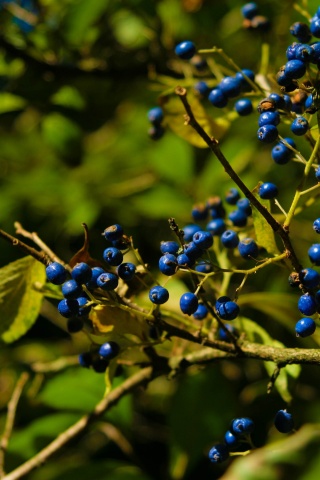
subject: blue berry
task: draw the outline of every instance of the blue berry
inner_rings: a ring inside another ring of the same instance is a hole
[[[208,314],[208,310],[206,306],[202,303],[199,303],[198,306],[197,310],[194,312],[193,317],[197,320],[203,320]]]
[[[222,88],[217,87],[217,88],[212,89],[208,96],[208,99],[210,103],[214,106],[218,108],[222,108],[226,106],[228,102],[228,98],[225,94],[221,89]]]
[[[294,79],[298,79],[302,77],[305,74],[306,70],[306,66],[304,62],[300,60],[296,59],[292,59],[294,60],[289,60],[285,65],[285,76],[291,80]],[[296,50],[296,54],[297,56],[298,49]]]
[[[233,223],[234,226],[241,227],[245,226],[247,223],[247,218],[248,218],[246,214],[243,210],[237,209],[233,211],[228,215],[229,220]]]
[[[247,98],[242,98],[238,100],[235,103],[234,107],[237,113],[241,116],[246,116],[251,114],[253,110],[253,106],[251,100]]]
[[[293,152],[287,147],[282,143],[280,141],[272,150],[271,155],[274,162],[280,165],[282,165],[287,164],[294,155],[294,152]]]
[[[258,121],[259,128],[265,125],[269,125],[270,124],[276,126],[280,123],[280,116],[278,112],[276,111],[268,111],[260,114]]]
[[[57,262],[53,262],[47,266],[46,269],[46,274],[47,278],[51,283],[56,285],[60,285],[65,282],[65,281],[67,277],[67,271],[63,265]]]
[[[209,263],[202,261],[204,262],[199,263],[195,266],[195,270],[202,273],[210,273],[212,270],[212,265]]]
[[[311,19],[310,28],[311,34],[317,38],[320,38],[320,18],[316,17],[313,17],[312,21]]]
[[[279,410],[276,415],[274,420],[274,424],[277,430],[281,433],[288,433],[292,431],[294,427],[294,423],[293,418],[291,414],[285,410]]]
[[[65,282],[62,286],[62,294],[63,294],[65,298],[74,298],[79,297],[82,293],[83,292],[81,284],[72,279]]]
[[[303,43],[296,48],[296,59],[302,62],[311,62],[313,59],[315,51],[314,50],[310,45]]]
[[[320,218],[316,218],[318,219],[314,220],[313,224],[313,228],[316,233],[320,234]]]
[[[184,252],[192,261],[196,261],[196,259],[200,258],[204,252],[204,250],[203,250],[196,245],[193,241],[190,242],[184,245]]]
[[[230,337],[227,333],[223,328],[220,328],[218,332],[219,339],[226,342],[230,342]],[[238,334],[237,330],[236,329],[233,325],[229,324],[226,324],[225,326],[232,334],[237,336]]]
[[[78,359],[80,365],[85,368],[89,368],[91,365],[92,360],[92,356],[91,352],[86,352],[79,354]]]
[[[291,130],[295,135],[300,136],[304,135],[308,131],[309,127],[309,123],[308,122],[304,117],[300,116],[299,116],[292,122],[291,126]]]
[[[98,354],[103,358],[107,360],[110,360],[114,358],[118,355],[120,351],[120,347],[119,346],[116,342],[111,341],[104,343],[99,349]]]
[[[272,199],[276,197],[278,193],[278,189],[276,185],[270,182],[267,182],[260,185],[258,193],[261,199]]]
[[[277,127],[271,124],[266,124],[268,125],[264,125],[258,129],[257,134],[258,139],[263,142],[266,143],[271,143],[275,141],[278,137],[278,132]]]
[[[221,319],[225,320],[232,320],[236,318],[239,314],[240,310],[239,306],[234,302],[230,300],[230,301],[225,302],[220,304],[218,310],[217,308],[217,313]]]
[[[227,98],[235,97],[239,95],[241,90],[241,81],[239,78],[235,77],[228,76],[228,77],[223,78],[219,84],[219,87],[223,93]]]
[[[160,248],[161,253],[166,254],[164,253],[169,253],[175,255],[178,251],[180,247],[178,243],[174,241],[161,241]]]
[[[191,41],[184,41],[180,43],[175,47],[175,53],[178,57],[182,59],[187,60],[191,59],[195,54],[196,53],[196,49],[195,44]]]
[[[58,310],[60,314],[61,315],[66,318],[70,318],[78,314],[79,309],[79,305],[76,299],[72,298],[68,299],[65,299],[61,300],[58,304]]]
[[[202,230],[202,227],[196,224],[189,224],[185,226],[182,229],[184,233],[183,239],[187,242],[191,241],[193,237],[194,234],[198,231]]]
[[[206,203],[209,210],[210,214],[213,219],[219,218],[223,218],[225,215],[225,208],[224,208],[222,199],[218,196],[214,196],[209,198],[208,198]]]
[[[231,301],[231,298],[227,296],[222,296],[220,297],[216,300],[215,307],[217,312],[219,308],[220,308],[220,306],[227,302]]]
[[[290,45],[289,45],[286,51],[286,56],[288,60],[291,60],[296,59],[296,49],[302,44],[300,43],[294,42]]]
[[[122,252],[118,249],[114,247],[109,247],[103,251],[103,258],[106,263],[110,266],[117,266],[121,264],[123,260],[123,256]]]
[[[254,429],[254,423],[252,419],[245,417],[241,418],[237,418],[235,419],[231,422],[230,431],[235,435],[239,435],[237,436],[244,435],[248,435],[252,433]]]
[[[213,463],[220,463],[226,461],[229,457],[229,451],[226,445],[224,444],[215,444],[210,450],[208,454],[208,456],[209,460]]]
[[[75,265],[71,272],[71,275],[74,280],[79,283],[82,284],[89,282],[92,276],[92,270],[90,266],[86,263],[84,262],[80,262]]]
[[[320,244],[312,244],[308,251],[308,255],[311,262],[318,266],[320,265]]]
[[[118,285],[118,279],[117,275],[107,272],[102,274],[97,278],[97,286],[107,291],[114,290]]]
[[[77,300],[79,307],[78,312],[78,316],[83,317],[81,316],[86,316],[90,313],[91,307],[91,305],[86,306],[89,301],[87,297],[83,296],[82,296],[75,299]]]
[[[149,298],[151,302],[157,305],[163,304],[167,302],[169,298],[169,293],[167,289],[161,286],[155,286],[150,289],[149,294]]]
[[[224,220],[221,218],[217,218],[212,220],[206,225],[206,230],[207,230],[214,236],[219,236],[225,231],[226,227]]]
[[[198,299],[197,297],[194,293],[188,292],[184,294],[183,294],[180,299],[180,308],[183,313],[189,315],[193,314],[197,311],[198,307]]]
[[[208,65],[206,59],[203,58],[199,55],[194,55],[190,60],[191,65],[195,67],[198,71],[202,71],[207,69]]]
[[[246,259],[256,258],[258,256],[259,250],[257,245],[255,241],[251,238],[246,238],[239,242],[238,247],[239,252],[242,257]]]
[[[309,26],[307,24],[300,22],[295,22],[295,23],[291,25],[289,30],[291,35],[295,36],[299,42],[304,43],[306,43],[310,41],[312,36],[310,30]]]
[[[306,287],[311,288],[317,287],[319,285],[320,281],[320,276],[318,272],[313,269],[309,268],[306,268],[299,272],[299,279],[302,284]]]
[[[191,214],[194,220],[197,221],[206,220],[208,216],[208,208],[206,204],[202,203],[201,203],[193,206],[192,209]]]
[[[315,175],[318,182],[320,182],[320,165],[315,171]]]
[[[103,268],[99,267],[93,267],[92,270],[92,275],[90,280],[86,284],[87,288],[92,289],[97,288],[97,278],[103,273],[105,273],[105,271]]]
[[[165,275],[169,276],[174,275],[176,271],[178,266],[176,256],[175,256],[171,254],[165,254],[159,258],[159,270]]]
[[[313,319],[309,317],[304,317],[297,322],[295,328],[297,338],[298,337],[303,337],[303,338],[311,335],[315,332],[316,326],[316,325]]]
[[[239,238],[236,232],[232,230],[226,230],[221,236],[221,241],[224,247],[229,248],[234,248],[238,246],[239,242]]]
[[[286,106],[283,96],[280,95],[276,93],[272,92],[269,96],[268,99],[272,100],[275,104],[276,108],[279,109],[285,110]]]
[[[136,270],[136,266],[132,263],[130,262],[126,262],[121,264],[120,264],[117,269],[117,275],[122,279],[125,281],[129,281],[133,279],[135,275]]]
[[[82,318],[79,318],[79,316],[75,317],[68,318],[67,323],[67,331],[72,334],[72,333],[76,333],[80,332],[83,328],[84,326],[84,322]]]
[[[157,106],[158,107],[154,107],[149,110],[147,116],[148,116],[148,120],[154,125],[159,125],[163,121],[163,117],[164,117],[162,108]]]
[[[103,234],[107,240],[111,242],[117,240],[119,240],[122,236],[124,232],[122,226],[118,224],[115,224],[108,227],[104,230]]]
[[[317,311],[318,305],[317,301],[316,301],[315,297],[314,297],[308,293],[301,295],[298,301],[298,308],[300,312],[304,315],[308,316],[312,316]]]
[[[157,124],[153,125],[148,129],[148,136],[153,140],[158,140],[164,136],[165,130],[162,126],[163,125],[155,125]]]
[[[194,85],[194,89],[201,95],[204,97],[205,97],[209,94],[210,90],[210,88],[207,83],[203,81],[199,81]]]
[[[240,198],[240,194],[237,188],[230,188],[226,193],[225,198],[226,202],[231,205],[235,205]]]
[[[192,258],[185,253],[183,253],[177,256],[177,263],[179,267],[184,268],[192,268],[194,264],[195,260],[195,259]]]
[[[246,78],[246,77],[249,79],[253,82],[255,78],[255,75],[253,71],[249,69],[244,69],[240,72],[237,72],[235,76],[236,78],[240,80],[241,84],[241,90],[244,91],[251,91],[252,89],[252,87]]]
[[[308,109],[312,107],[313,103],[313,96],[311,93],[306,99],[304,105],[305,108]]]
[[[251,3],[246,3],[241,9],[242,14],[244,18],[251,20],[256,16],[258,15],[258,7],[256,3],[254,2],[249,2]]]
[[[224,439],[225,443],[229,448],[236,447],[239,441],[239,437],[235,435],[229,430],[225,433]]]
[[[193,236],[193,241],[196,246],[201,249],[207,249],[211,247],[213,243],[213,238],[210,232],[206,231],[197,231]]]
[[[95,355],[92,359],[92,366],[93,370],[97,373],[105,373],[106,370],[109,364],[109,361],[99,355]]]
[[[248,199],[247,198],[243,198],[239,200],[238,200],[236,204],[236,207],[237,205],[238,209],[242,210],[247,214],[245,215],[250,216],[252,213],[252,211],[250,203]]]

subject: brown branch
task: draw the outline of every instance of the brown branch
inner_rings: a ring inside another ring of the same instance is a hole
[[[24,387],[29,377],[28,373],[24,372],[20,377],[15,387],[7,408],[7,414],[4,432],[1,439],[0,446],[0,478],[3,478],[5,476],[4,465],[5,454],[7,450],[14,424],[15,417],[18,404],[20,398]]]
[[[119,401],[122,397],[128,394],[138,387],[146,384],[163,372],[154,372],[151,366],[139,371],[123,382],[120,386],[116,388],[106,397],[99,402],[91,413],[85,415],[78,421],[62,433],[54,440],[37,454],[14,470],[5,476],[2,480],[17,480],[28,474],[55,454],[59,450],[85,430],[92,422],[96,420]]]
[[[37,250],[16,238],[4,231],[4,230],[0,229],[0,237],[4,238],[7,242],[11,243],[14,246],[16,246],[23,251],[45,265],[47,265],[50,261],[47,255],[43,252],[41,252]]]
[[[259,201],[243,182],[234,170],[220,149],[218,140],[208,135],[195,118],[190,105],[187,99],[187,90],[183,87],[177,86],[175,92],[179,97],[186,111],[186,124],[190,125],[199,135],[205,142],[222,165],[229,176],[240,189],[250,202],[261,214],[272,228],[274,232],[278,234],[281,238],[294,270],[299,271],[303,268],[302,267],[296,255],[287,231],[282,226],[272,215]]]

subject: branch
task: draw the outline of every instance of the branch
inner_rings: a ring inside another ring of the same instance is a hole
[[[48,265],[49,261],[48,257],[44,252],[40,252],[37,250],[16,238],[4,231],[4,230],[0,229],[0,237],[4,238],[7,242],[11,243],[14,246],[16,246],[23,251],[45,265]]]
[[[17,480],[28,474],[52,456],[69,442],[76,437],[88,427],[92,422],[96,420],[114,405],[118,403],[121,398],[129,393],[139,386],[147,384],[154,378],[164,372],[154,372],[151,366],[139,371],[123,382],[120,386],[116,388],[106,397],[99,402],[91,413],[85,415],[78,421],[61,434],[54,440],[37,454],[33,457],[5,476],[2,480]]]
[[[226,172],[252,204],[261,214],[272,228],[274,232],[280,236],[292,264],[294,270],[299,271],[303,269],[297,257],[293,248],[287,231],[282,226],[259,201],[243,182],[234,170],[220,149],[218,140],[208,135],[195,118],[190,105],[187,99],[187,92],[185,88],[179,86],[175,88],[175,92],[179,97],[186,111],[186,124],[190,125],[199,135],[205,142],[217,158],[224,168]]]
[[[9,441],[13,428],[18,403],[24,387],[29,377],[28,373],[24,372],[20,377],[16,385],[11,398],[8,404],[8,411],[4,431],[0,444],[0,478],[3,478],[5,476],[4,465],[4,458],[8,447]]]

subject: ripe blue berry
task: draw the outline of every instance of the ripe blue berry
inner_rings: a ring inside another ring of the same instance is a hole
[[[86,352],[79,354],[78,360],[80,365],[85,368],[89,368],[91,365],[92,360],[92,356],[91,352]]]
[[[234,248],[238,246],[239,242],[239,238],[236,232],[232,230],[226,230],[221,236],[221,241],[224,247],[229,248]]]
[[[178,243],[174,241],[161,241],[160,248],[161,253],[166,254],[164,253],[169,253],[175,255],[178,251],[180,247]]]
[[[68,299],[65,299],[61,300],[58,304],[58,310],[60,314],[61,315],[66,318],[70,318],[78,314],[79,309],[79,305],[76,299],[72,298]]]
[[[99,349],[98,354],[103,358],[107,360],[110,360],[114,358],[118,355],[120,351],[120,347],[119,346],[116,342],[111,341],[104,343]]]
[[[252,211],[250,203],[248,199],[247,198],[243,198],[239,200],[238,200],[236,204],[239,210],[243,210],[246,214],[248,216],[250,216],[252,213]]]
[[[241,80],[238,78],[229,76],[224,78],[223,78],[219,84],[219,87],[223,93],[227,98],[235,97],[239,95],[241,90]]]
[[[233,211],[228,215],[229,220],[233,223],[234,226],[241,227],[245,226],[247,223],[247,218],[248,218],[246,214],[243,210],[239,209],[237,209]]]
[[[149,298],[151,302],[157,305],[163,304],[167,302],[169,298],[169,293],[167,289],[161,286],[155,286],[150,289],[149,294]]]
[[[193,262],[197,260],[196,259],[200,258],[204,252],[204,250],[203,250],[196,245],[193,241],[190,242],[184,245],[184,252]]]
[[[221,319],[225,320],[232,320],[236,318],[239,314],[240,310],[239,306],[234,302],[230,300],[230,301],[225,302],[220,304],[218,310],[217,308],[217,313]]]
[[[295,22],[295,23],[291,25],[289,30],[291,35],[295,36],[299,42],[304,43],[308,43],[311,39],[312,36],[310,30],[309,26],[307,24],[300,22]]]
[[[273,92],[269,95],[268,99],[274,102],[277,109],[285,110],[286,106],[283,96]]]
[[[123,256],[122,252],[118,249],[114,247],[109,247],[103,251],[103,258],[106,263],[110,266],[117,266],[121,264],[123,260]]]
[[[299,116],[292,122],[291,126],[291,130],[295,135],[300,136],[304,135],[308,131],[309,127],[309,123],[308,122],[304,117],[300,116]]]
[[[109,364],[109,360],[105,359],[99,355],[94,355],[92,359],[92,366],[93,370],[97,373],[104,373],[106,370]]]
[[[208,99],[210,103],[214,106],[218,108],[222,108],[226,106],[228,102],[228,98],[222,90],[218,87],[212,90],[209,94]]]
[[[202,320],[206,317],[208,313],[208,309],[207,308],[203,303],[199,303],[197,310],[194,312],[193,317],[197,320]]]
[[[184,237],[183,238],[186,242],[190,242],[192,239],[194,234],[198,231],[202,230],[202,227],[196,224],[189,224],[185,226],[182,229],[184,233]]]
[[[87,263],[81,262],[75,265],[71,272],[71,275],[74,280],[79,283],[82,284],[89,282],[92,276],[92,269]]]
[[[320,165],[315,171],[315,175],[318,182],[320,182]]]
[[[242,257],[246,259],[256,258],[259,252],[258,246],[257,245],[255,241],[251,238],[246,238],[239,242],[238,247],[239,252]]]
[[[238,418],[234,419],[231,423],[230,430],[234,435],[238,436],[243,435],[247,435],[252,433],[254,429],[254,423],[252,419],[245,417],[241,418]]]
[[[297,46],[296,51],[296,59],[302,62],[312,62],[314,56],[315,50],[309,45],[305,43],[300,44],[302,45]]]
[[[226,342],[230,342],[230,337],[227,333],[223,328],[220,328],[218,332],[219,339]],[[230,324],[226,324],[225,326],[233,335],[238,336],[238,332],[234,326]]]
[[[135,275],[136,270],[136,266],[133,263],[129,262],[125,262],[118,266],[117,271],[117,275],[122,279],[126,281],[129,281],[133,279]]]
[[[287,164],[294,155],[294,152],[287,147],[282,143],[280,141],[272,150],[271,155],[274,162],[280,165],[282,165]]]
[[[309,317],[304,317],[297,322],[295,328],[297,338],[298,337],[303,337],[303,338],[311,335],[315,332],[316,326],[316,325],[313,319]]]
[[[208,456],[209,460],[213,463],[220,463],[226,461],[229,457],[229,451],[226,445],[224,444],[215,444],[210,450],[208,454]]]
[[[244,18],[251,20],[256,16],[258,15],[258,7],[256,3],[254,2],[249,2],[251,3],[247,3],[241,8],[241,12]]]
[[[161,107],[153,107],[153,108],[149,110],[147,114],[148,118],[149,121],[154,125],[160,125],[163,120],[163,111]]]
[[[246,116],[251,114],[253,110],[253,106],[251,100],[247,98],[242,98],[238,100],[235,103],[234,107],[237,113],[241,116]]]
[[[227,302],[231,301],[231,298],[227,296],[223,296],[219,297],[216,301],[215,306],[217,312],[218,310],[222,304],[226,303]]]
[[[65,298],[75,298],[80,296],[83,292],[81,284],[72,279],[65,282],[62,286],[62,294],[63,294]]]
[[[210,232],[206,231],[197,231],[193,236],[193,241],[196,246],[201,249],[207,249],[211,247],[213,243],[213,238]]]
[[[279,410],[276,415],[274,420],[274,424],[277,430],[281,433],[288,433],[292,431],[294,427],[294,423],[293,418],[291,414],[285,410]]]
[[[183,294],[180,299],[180,308],[183,313],[189,315],[193,314],[197,311],[198,305],[198,299],[197,297],[194,293],[188,292],[184,294]]]
[[[90,281],[86,283],[87,288],[92,289],[97,288],[97,278],[103,273],[105,273],[105,271],[103,268],[99,267],[93,267],[92,270],[92,275]]]
[[[79,332],[83,329],[84,325],[84,320],[78,317],[72,317],[67,319],[67,331],[72,334],[73,333],[77,333]]]
[[[225,443],[228,447],[233,447],[237,446],[237,445],[239,441],[239,437],[235,435],[229,430],[225,433],[224,439]]]
[[[160,125],[155,124],[150,127],[148,131],[148,136],[153,140],[158,140],[163,137],[164,133],[165,133],[165,129]]]
[[[248,81],[247,78],[251,80],[253,82],[255,78],[255,75],[253,71],[249,69],[244,69],[240,72],[237,72],[235,76],[236,78],[240,80],[241,84],[241,90],[244,91],[251,91],[252,89],[252,87]]]
[[[67,271],[63,265],[57,262],[53,262],[47,266],[46,269],[46,275],[48,280],[53,284],[57,285],[61,285],[66,280],[67,276]]]
[[[178,266],[176,257],[174,255],[170,254],[165,254],[159,258],[159,270],[165,275],[169,276],[174,275],[176,271]]]
[[[296,59],[292,59],[294,60],[289,60],[285,65],[285,74],[287,78],[292,79],[298,79],[302,77],[305,74],[306,70],[306,66],[304,62],[300,60]],[[296,49],[296,57],[297,55],[298,49],[297,51]]]
[[[318,305],[317,301],[316,301],[315,297],[314,297],[308,293],[301,295],[298,301],[298,308],[300,312],[304,315],[308,316],[312,316],[317,311]]]
[[[91,307],[91,305],[87,305],[89,301],[87,297],[83,296],[76,298],[77,301],[79,306],[78,312],[78,316],[83,317],[81,316],[86,316],[90,313]]]
[[[108,227],[104,230],[103,235],[105,236],[106,240],[110,241],[110,242],[118,240],[121,238],[124,232],[122,226],[118,224],[115,224]]]
[[[221,218],[216,218],[208,223],[206,226],[206,230],[207,230],[214,236],[219,236],[225,231],[226,227],[224,220]]]
[[[218,196],[214,196],[209,198],[208,198],[206,203],[209,210],[210,214],[213,219],[219,218],[223,218],[225,215],[225,208],[224,208],[222,199]]]
[[[259,128],[260,127],[270,124],[276,126],[280,123],[280,116],[278,112],[279,111],[268,111],[260,114],[258,121]]]
[[[184,41],[180,43],[175,47],[175,53],[178,57],[182,59],[187,60],[191,59],[195,54],[196,53],[196,49],[195,44],[191,41]]]
[[[202,96],[205,97],[209,94],[210,90],[210,88],[207,83],[203,81],[199,81],[194,85],[194,89]]]
[[[260,185],[258,193],[261,199],[272,199],[276,197],[278,193],[278,189],[276,185],[270,182],[267,182]]]
[[[320,276],[318,272],[313,269],[309,268],[306,268],[299,272],[299,279],[302,284],[306,287],[311,288],[317,287],[319,285],[320,281]]]
[[[107,272],[102,274],[97,278],[97,286],[107,291],[114,290],[118,285],[118,278],[115,274]]]
[[[202,261],[195,266],[195,270],[202,273],[210,273],[212,270],[212,266],[211,264],[204,261]]]
[[[308,255],[311,262],[318,266],[320,265],[320,244],[312,244],[308,251]]]
[[[240,198],[240,194],[237,188],[230,188],[226,193],[225,198],[226,202],[231,205],[235,205]]]
[[[311,34],[317,38],[320,38],[320,18],[316,17],[313,17],[312,21],[311,19],[310,28]]]
[[[203,203],[201,203],[194,205],[192,208],[191,214],[193,218],[195,221],[206,220],[208,216],[208,209],[207,205]]]
[[[275,141],[278,137],[278,132],[277,127],[271,124],[266,124],[268,125],[264,125],[258,129],[257,134],[258,139],[263,142],[266,143],[271,143]]]
[[[314,229],[316,233],[320,234],[320,218],[316,218],[318,219],[314,220],[313,225],[313,229]]]
[[[177,256],[177,262],[179,267],[184,268],[192,268],[194,264],[195,260],[189,256],[185,253],[183,253]]]

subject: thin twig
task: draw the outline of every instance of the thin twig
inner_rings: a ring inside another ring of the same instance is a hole
[[[4,432],[1,439],[0,446],[0,478],[3,478],[5,475],[4,466],[5,454],[7,450],[14,424],[18,403],[24,387],[29,378],[29,374],[27,372],[23,372],[17,382],[7,408],[7,414]]]
[[[4,231],[4,230],[0,229],[0,237],[4,238],[7,242],[11,243],[14,246],[16,246],[23,251],[28,254],[35,258],[37,260],[45,265],[49,265],[47,264],[51,262],[50,261],[48,257],[44,252],[40,252],[32,247],[31,247],[23,242]]]
[[[236,184],[248,199],[253,206],[258,210],[272,228],[274,232],[278,234],[281,238],[294,270],[299,271],[303,268],[302,267],[293,248],[288,232],[259,201],[243,182],[234,170],[220,149],[218,140],[214,137],[210,137],[204,130],[195,118],[190,105],[187,99],[187,92],[185,88],[179,86],[175,88],[175,92],[179,97],[186,111],[185,119],[185,123],[193,128],[205,142],[223,166],[226,172],[229,176]]]
[[[64,447],[68,442],[76,437],[86,429],[91,424],[113,406],[118,403],[121,398],[129,393],[139,386],[146,384],[162,372],[154,372],[151,366],[139,371],[123,382],[120,386],[116,388],[106,397],[99,402],[91,413],[85,415],[78,421],[62,433],[54,440],[37,454],[14,470],[5,476],[2,480],[17,480],[28,474],[51,457],[58,451]]]

